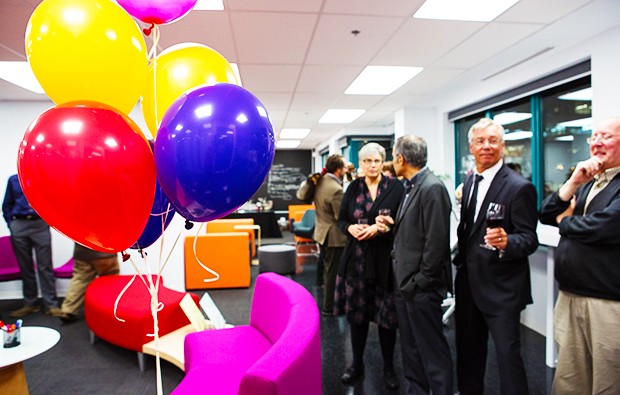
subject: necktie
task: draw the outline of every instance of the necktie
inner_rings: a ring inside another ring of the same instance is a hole
[[[473,226],[475,214],[476,209],[477,197],[479,182],[483,179],[483,175],[476,174],[475,177],[473,189],[466,212],[466,228],[469,232]]]
[[[408,196],[412,189],[413,185],[409,180],[405,180],[405,190],[404,194],[405,194],[398,211],[397,214],[396,218],[399,220],[401,217],[403,213],[406,202],[408,198]]]

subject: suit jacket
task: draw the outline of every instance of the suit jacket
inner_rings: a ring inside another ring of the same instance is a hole
[[[349,225],[357,223],[355,212],[358,207],[356,201],[359,195],[360,185],[365,182],[365,177],[361,177],[352,181],[345,194],[339,216],[339,226],[342,232],[346,234],[346,244],[342,255],[338,273],[342,278],[357,276],[357,271],[355,267],[358,260],[355,256],[356,247],[360,245],[364,251],[363,259],[365,266],[365,279],[376,283],[385,289],[393,290],[393,277],[391,263],[392,236],[394,232],[389,232],[385,234],[380,234],[369,240],[359,241],[347,232]],[[383,177],[380,181],[383,185],[382,193],[378,195],[369,210],[367,216],[369,225],[374,224],[379,210],[383,208],[390,209],[392,213],[396,213],[403,195],[403,186],[396,178]]]
[[[555,253],[555,276],[562,290],[584,296],[620,301],[620,266],[617,261],[620,254],[620,174],[611,180],[608,185],[593,198],[588,207],[587,214],[583,216],[586,198],[594,182],[594,180],[581,186],[576,193],[576,205],[572,216],[565,217],[558,226],[555,218],[571,205],[561,200],[556,192],[548,197],[541,206],[541,222],[559,227],[561,238]]]
[[[396,280],[402,295],[406,298],[412,298],[415,290],[419,288],[425,291],[438,290],[443,296],[451,285],[450,246],[450,226],[451,204],[449,194],[443,184],[430,170],[426,169],[417,174],[407,199],[403,201],[396,217],[393,229],[394,235],[394,248],[392,254]]]
[[[472,173],[465,181],[463,191],[463,204],[461,210],[461,221],[457,230],[459,250],[454,260],[459,272],[457,278],[463,273],[467,276],[474,302],[484,314],[493,314],[500,310],[509,309],[522,310],[528,304],[532,303],[530,273],[528,257],[539,247],[536,231],[537,221],[537,196],[534,186],[526,179],[503,164],[494,178],[480,208],[480,212],[469,232],[464,229],[465,212],[474,176]],[[497,251],[488,250],[478,245],[483,243],[486,232],[485,215],[490,202],[505,204],[505,217],[500,226],[505,229],[508,236],[507,249],[501,254]]]
[[[319,244],[324,245],[327,240],[328,247],[344,247],[345,235],[338,229],[338,217],[340,210],[341,203],[344,193],[342,185],[333,177],[324,174],[319,181],[315,189],[314,202],[316,209],[316,218],[314,234],[314,238]]]

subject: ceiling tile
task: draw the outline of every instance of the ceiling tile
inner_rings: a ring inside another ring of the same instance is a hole
[[[239,62],[244,63],[269,64],[302,64],[306,54],[307,50],[316,21],[318,15],[310,14],[276,13],[260,13],[236,12],[231,14],[232,24],[234,31],[234,39],[238,48]]]
[[[324,65],[366,65],[381,48],[402,22],[403,18],[390,18],[386,17],[378,18],[363,16],[346,16],[322,15],[321,17],[306,60],[307,64]],[[357,36],[350,32],[354,30],[361,31]]]
[[[206,45],[222,54],[229,62],[238,62],[231,26],[228,18],[224,13],[215,11],[194,11],[189,13],[186,17],[170,25],[164,25],[160,27],[161,34],[159,48],[164,49],[178,43],[194,42]],[[151,46],[151,38],[146,38],[148,46]]]
[[[361,72],[364,68],[360,66],[340,66],[336,65],[332,66],[322,65],[307,65],[303,67],[296,91],[308,93],[313,92],[343,93],[346,89]]]
[[[324,13],[344,14],[355,15],[388,16],[411,17],[416,10],[424,3],[424,0],[410,0],[388,1],[366,0],[327,0],[323,9]]]
[[[259,0],[225,0],[225,9],[239,11],[237,10],[250,11],[278,11],[301,12],[319,12],[319,11],[324,0]]]
[[[592,2],[592,0],[547,0],[543,1],[537,0],[520,0],[508,10],[493,21],[496,22],[509,22],[532,23],[538,23],[549,24],[559,19],[588,3]]]
[[[496,23],[490,23],[440,59],[433,66],[445,68],[470,68],[508,48],[519,41],[524,39],[542,28],[542,25],[536,24]]]
[[[251,91],[262,92],[293,92],[298,79],[301,67],[300,65],[265,65],[241,64],[240,71],[243,87]]]
[[[420,66],[426,67],[457,46],[477,31],[484,27],[485,23],[475,22],[463,22],[417,19],[410,18],[383,47],[371,63],[378,65]]]

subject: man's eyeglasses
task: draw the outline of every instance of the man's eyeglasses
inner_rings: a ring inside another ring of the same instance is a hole
[[[382,163],[383,161],[380,159],[374,159],[366,158],[365,160],[364,158],[362,162],[367,165],[373,164],[378,165]]]
[[[607,143],[617,136],[614,135],[609,133],[601,133],[599,134],[595,134],[590,137],[586,139],[587,144],[592,145],[590,144],[595,144],[598,142]]]
[[[488,139],[477,138],[479,139],[474,139],[472,142],[474,146],[478,147],[482,147],[486,143],[490,144],[488,145],[494,147],[500,145],[502,140],[495,138]]]

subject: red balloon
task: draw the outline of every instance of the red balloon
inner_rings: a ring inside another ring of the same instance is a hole
[[[147,141],[137,125],[125,115],[106,105],[93,102],[73,102],[51,108],[37,117],[26,132],[19,148],[18,157],[18,174],[25,196],[33,208],[50,226],[79,243],[98,251],[116,252],[126,250],[137,241],[148,221],[155,192],[156,175],[153,155]]]

